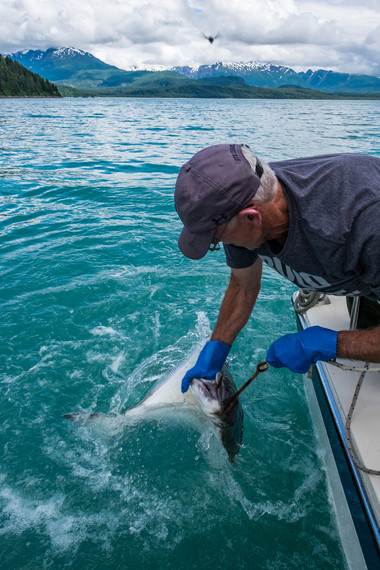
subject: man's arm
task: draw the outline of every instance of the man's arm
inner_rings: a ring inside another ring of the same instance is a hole
[[[337,357],[378,363],[380,362],[380,327],[378,327],[370,330],[350,331],[341,331],[338,333],[337,344]]]
[[[193,367],[187,371],[181,383],[181,389],[183,393],[187,391],[193,377],[213,379],[224,364],[232,344],[237,336],[248,320],[254,306],[260,288],[262,269],[262,262],[259,258],[251,267],[243,269],[232,269],[230,281],[222,302],[216,327],[210,341],[206,343],[199,355],[197,361]]]
[[[242,269],[232,269],[231,274],[230,281],[220,308],[218,320],[214,331],[210,340],[217,340],[229,345],[233,343],[239,333],[243,328],[247,322],[251,314],[260,290],[262,271],[262,263],[261,259],[257,259],[255,263],[250,267]]]
[[[370,330],[348,331],[336,331],[318,326],[312,326],[296,333],[284,335],[275,341],[269,348],[266,358],[270,365],[277,367],[285,366],[295,372],[305,373],[311,365],[320,360],[325,361],[340,358],[380,363],[380,327]]]

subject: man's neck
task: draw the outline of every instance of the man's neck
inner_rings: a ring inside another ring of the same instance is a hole
[[[281,184],[278,181],[278,190],[274,198],[268,203],[263,205],[262,209],[263,227],[263,236],[266,241],[274,241],[282,248],[285,244],[289,229],[289,221],[290,221],[287,201]]]

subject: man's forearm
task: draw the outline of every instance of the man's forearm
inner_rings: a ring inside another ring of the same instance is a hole
[[[261,271],[261,267],[259,264],[254,279],[254,286],[244,287],[238,282],[236,278],[232,275],[221,306],[217,323],[214,331],[210,340],[217,340],[231,345],[247,322],[251,314],[257,298],[260,289]]]
[[[380,327],[371,330],[349,331],[341,331],[338,333],[337,348],[337,357],[378,363],[380,362]]]

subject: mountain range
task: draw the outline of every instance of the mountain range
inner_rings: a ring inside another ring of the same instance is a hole
[[[320,69],[316,71],[297,72],[288,67],[257,62],[239,63],[227,63],[219,62],[212,65],[204,65],[192,68],[188,67],[175,67],[174,70],[192,79],[221,76],[237,76],[243,78],[248,85],[273,88],[285,85],[292,85],[305,88],[322,90],[326,92],[335,93],[343,92],[348,93],[367,93],[380,91],[380,78],[373,76],[343,73]]]
[[[140,69],[124,70],[105,63],[87,52],[74,48],[50,48],[46,51],[38,50],[25,50],[7,55],[35,73],[61,86],[60,91],[64,94],[90,94],[95,91],[97,95],[157,96],[234,97],[327,97],[327,94],[351,94],[355,96],[362,94],[380,94],[380,78],[366,75],[353,75],[325,70],[297,72],[290,68],[257,62],[239,63],[218,63],[196,67],[176,67],[161,71],[156,71]]]

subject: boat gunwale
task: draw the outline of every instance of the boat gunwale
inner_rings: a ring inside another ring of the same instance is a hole
[[[355,464],[350,452],[344,427],[344,422],[342,415],[339,411],[340,402],[336,402],[334,396],[334,388],[329,381],[330,374],[328,370],[328,363],[319,361],[314,366],[320,385],[322,388],[331,417],[343,451],[347,466],[355,484],[357,493],[374,539],[375,545],[380,557],[380,526],[369,498],[364,479],[364,475]],[[311,325],[307,315],[307,311],[301,313],[296,312],[297,321],[302,329],[308,328]],[[296,301],[297,292],[292,295],[292,299],[293,307]]]

